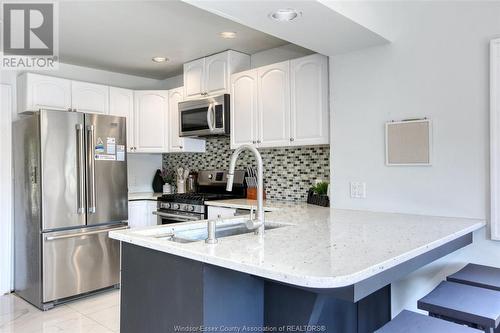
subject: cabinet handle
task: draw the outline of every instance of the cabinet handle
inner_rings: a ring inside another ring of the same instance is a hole
[[[257,144],[256,143],[255,139],[254,141],[252,141],[253,144]]]
[[[293,142],[294,140],[294,138],[290,138],[290,141]]]
[[[68,112],[72,112],[74,110],[72,108],[68,108],[67,110]]]
[[[257,143],[260,144],[262,142],[259,140],[257,140]]]

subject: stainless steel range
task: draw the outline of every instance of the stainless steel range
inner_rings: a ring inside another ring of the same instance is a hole
[[[245,171],[240,170],[235,172],[234,179],[234,188],[232,192],[226,191],[227,177],[227,171],[223,170],[203,170],[198,172],[198,193],[172,194],[166,194],[158,198],[157,211],[153,213],[158,216],[158,224],[167,224],[207,219],[207,208],[204,203],[205,201],[241,198],[246,197],[246,189],[244,181],[245,177]]]

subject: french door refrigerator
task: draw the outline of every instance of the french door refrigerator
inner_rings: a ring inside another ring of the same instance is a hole
[[[41,309],[48,309],[56,304],[87,293],[119,285],[120,257],[120,243],[107,237],[109,231],[127,227],[128,214],[126,144],[126,131],[125,118],[112,116],[50,110],[42,110],[14,122],[13,135],[14,175],[14,253],[14,275],[15,293]]]

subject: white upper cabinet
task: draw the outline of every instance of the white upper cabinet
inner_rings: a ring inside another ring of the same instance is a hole
[[[205,69],[205,58],[203,58],[184,64],[184,69],[183,73],[184,77],[184,94],[186,99],[191,98],[200,98],[204,91],[204,83],[205,77],[204,73]]]
[[[289,77],[290,65],[289,61],[279,63],[258,68],[258,114],[259,130],[257,142],[260,147],[272,147],[289,145],[290,139],[290,82]]]
[[[291,61],[291,144],[299,146],[304,145],[328,144],[329,140],[328,71],[328,64],[327,57],[319,54],[315,54]]]
[[[185,99],[194,99],[206,96],[212,96],[222,94],[229,93],[230,75],[233,73],[249,69],[250,65],[250,57],[251,56],[230,50],[184,64],[184,94]]]
[[[109,87],[109,114],[116,116],[121,116],[126,118],[127,142],[127,152],[133,152],[134,146],[134,114],[133,91],[129,89],[119,88],[113,87]]]
[[[48,76],[30,73],[24,73],[17,78],[17,96],[18,112],[21,113],[27,111],[36,111],[40,109],[48,109],[67,110],[72,108],[71,87],[71,81],[64,79]]]
[[[205,152],[205,139],[183,138],[179,137],[179,118],[178,103],[183,101],[183,96],[184,88],[180,87],[175,89],[169,90],[169,99],[168,97],[169,105],[169,152]]]
[[[231,148],[234,149],[243,144],[251,144],[257,147],[275,147],[329,144],[328,67],[327,57],[317,54],[309,56],[266,66],[232,75],[231,80]]]
[[[134,91],[135,135],[135,147],[134,152],[161,153],[168,151],[168,91]]]
[[[231,109],[230,120],[231,124],[230,131],[231,150],[245,144],[256,145],[257,141],[257,119],[258,113],[257,109],[258,105],[257,78],[257,70],[251,70],[232,75],[231,80]]]
[[[226,93],[228,90],[228,85],[230,76],[228,72],[229,68],[228,61],[229,63],[229,58],[225,52],[210,56],[205,59],[205,87],[204,92],[209,95],[222,94]]]
[[[72,95],[72,108],[79,112],[103,114],[109,114],[109,87],[104,85],[90,83],[77,81],[72,81],[71,85]]]

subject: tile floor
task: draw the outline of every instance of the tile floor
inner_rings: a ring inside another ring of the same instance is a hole
[[[113,290],[62,305],[60,305],[48,311],[43,312],[34,307],[20,298],[13,294],[0,296],[0,333],[95,333],[104,333],[119,332],[119,290]]]

